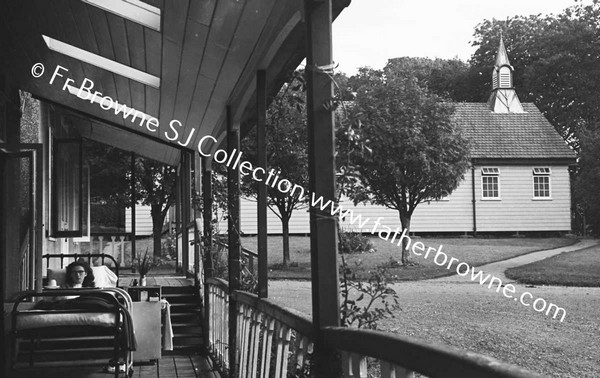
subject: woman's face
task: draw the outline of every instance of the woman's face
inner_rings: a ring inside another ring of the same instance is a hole
[[[81,285],[87,275],[85,270],[84,267],[78,265],[76,266],[75,266],[71,272],[71,278],[74,285]]]

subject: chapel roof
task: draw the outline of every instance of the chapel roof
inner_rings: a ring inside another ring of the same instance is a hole
[[[493,113],[487,103],[457,103],[454,116],[465,135],[471,141],[471,157],[477,159],[575,159],[576,155],[545,117],[533,103],[523,103],[524,113]]]

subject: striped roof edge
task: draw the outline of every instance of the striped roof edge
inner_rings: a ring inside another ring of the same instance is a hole
[[[533,103],[523,103],[524,113],[493,113],[486,103],[455,103],[456,109],[454,117],[464,134],[471,141],[471,158],[488,159],[571,159],[575,161],[576,155],[559,134]]]

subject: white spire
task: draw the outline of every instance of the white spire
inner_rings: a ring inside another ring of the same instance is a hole
[[[523,109],[515,91],[513,85],[513,68],[510,64],[505,46],[501,34],[495,65],[492,74],[492,92],[488,103],[492,111],[498,113],[522,113]]]

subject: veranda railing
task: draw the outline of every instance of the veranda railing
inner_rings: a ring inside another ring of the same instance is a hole
[[[277,377],[300,376],[309,370],[309,356],[312,352],[314,330],[310,321],[301,315],[265,299],[259,299],[256,295],[236,290],[234,297],[237,308],[237,315],[236,322],[238,331],[236,361],[240,377]],[[230,369],[230,362],[228,356],[228,324],[229,302],[227,292],[227,282],[220,279],[207,279],[210,312],[208,321],[209,329],[208,334],[209,348],[216,362],[224,372]]]
[[[417,339],[384,332],[345,327],[326,327],[320,330],[322,338],[328,346],[338,351],[341,357],[343,376],[350,378],[380,377],[385,378],[413,378],[416,372],[425,377],[498,378],[509,378],[542,377],[522,368],[500,362],[492,358],[450,347],[429,343]],[[282,307],[267,299],[260,299],[256,295],[236,290],[232,295],[236,304],[237,344],[236,359],[238,378],[253,377],[309,377],[315,331],[310,320],[293,310]],[[221,279],[208,278],[207,282],[209,295],[208,336],[209,349],[222,372],[226,373],[230,366],[228,347],[229,333],[228,325],[229,303],[227,282]]]

